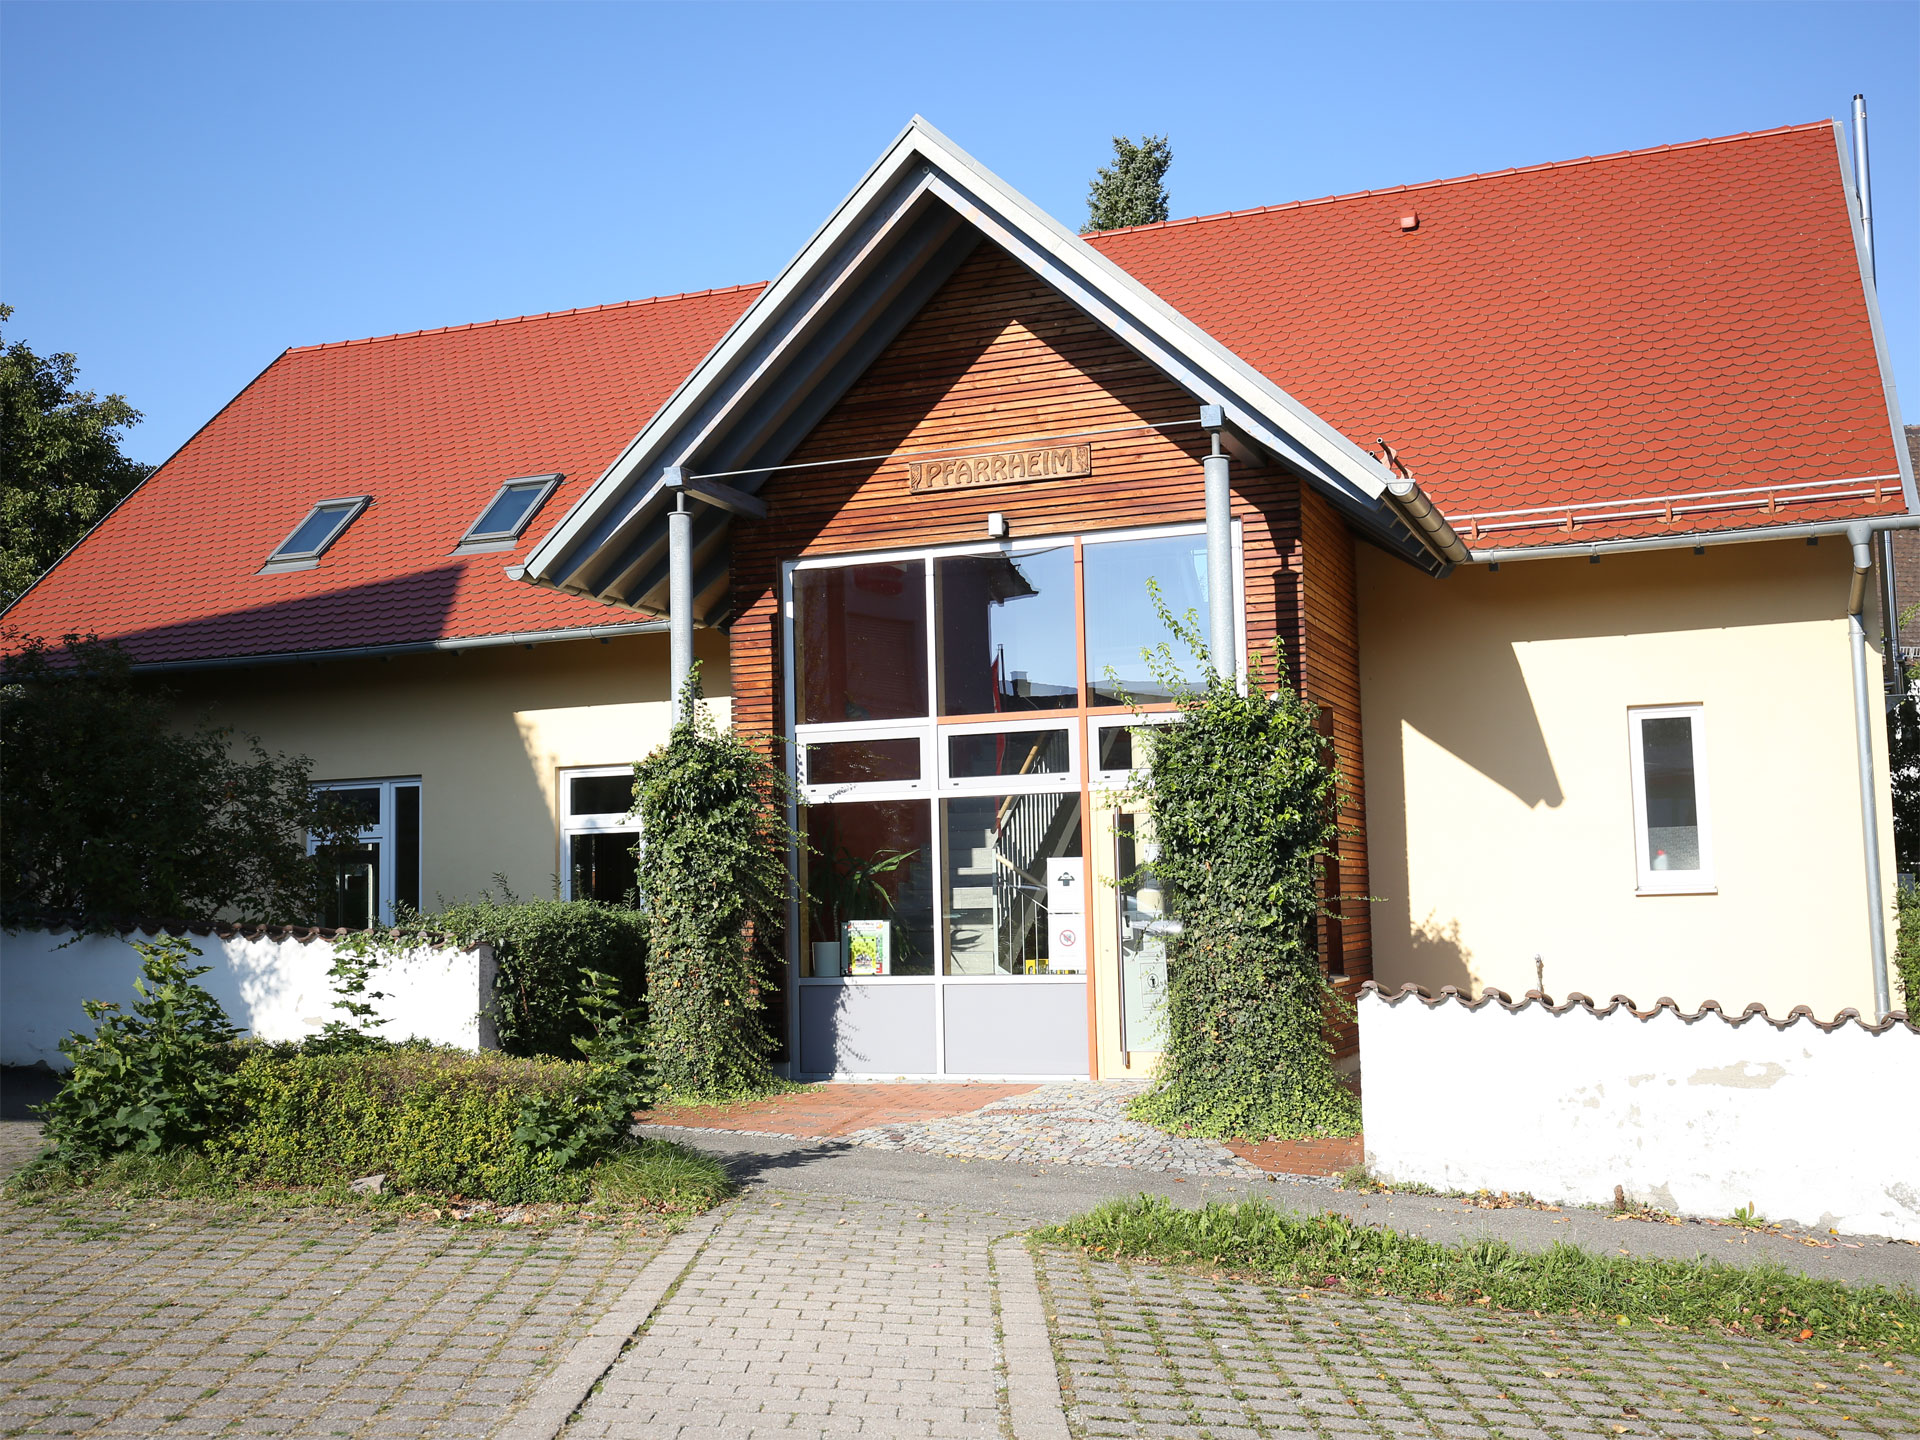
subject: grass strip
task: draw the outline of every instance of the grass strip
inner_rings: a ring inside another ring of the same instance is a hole
[[[1543,1251],[1522,1251],[1497,1240],[1444,1245],[1336,1214],[1297,1216],[1261,1199],[1185,1210],[1162,1197],[1144,1195],[1112,1201],[1035,1235],[1044,1242],[1076,1246],[1095,1256],[1206,1265],[1278,1282],[1437,1303],[1578,1316],[1618,1326],[1642,1325],[1765,1335],[1843,1349],[1920,1353],[1920,1297],[1910,1287],[1856,1286],[1796,1274],[1775,1263],[1741,1267],[1711,1260],[1676,1260],[1600,1255],[1563,1242]]]

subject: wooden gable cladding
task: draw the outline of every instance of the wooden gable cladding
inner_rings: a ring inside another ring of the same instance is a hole
[[[990,511],[1005,515],[1015,539],[1204,520],[1202,459],[1210,442],[1197,423],[1200,402],[998,248],[984,241],[793,453],[788,464],[761,488],[768,516],[732,524],[732,653],[733,721],[741,731],[775,738],[784,729],[779,573],[785,559],[981,540]],[[1344,523],[1317,496],[1307,498],[1308,545],[1302,549],[1302,486],[1285,472],[1235,463],[1232,508],[1242,525],[1248,643],[1264,654],[1276,639],[1304,691],[1334,708],[1338,749],[1353,797],[1349,819],[1362,815],[1351,538]],[[911,492],[908,459],[1022,448],[1048,439],[1091,445],[1091,476]],[[1343,936],[1349,973],[1368,974],[1364,917]],[[1342,850],[1347,875],[1365,877],[1364,843],[1349,839]]]

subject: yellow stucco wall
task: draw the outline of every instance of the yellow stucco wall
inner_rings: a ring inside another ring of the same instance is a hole
[[[1842,1007],[1873,1008],[1846,601],[1851,564],[1845,543],[1831,539],[1625,555],[1464,568],[1437,582],[1367,546],[1360,546],[1361,667],[1376,978],[1384,985],[1497,987],[1517,996],[1535,987],[1538,954],[1548,994],[1627,995],[1645,1006],[1664,994],[1689,1009],[1710,998],[1733,1011],[1758,1000],[1777,1016],[1804,1002],[1825,1019]],[[1702,703],[1717,894],[1637,895],[1627,707]],[[1884,873],[1893,874],[1884,726],[1874,725]],[[1879,696],[1878,651],[1870,679]]]
[[[422,902],[472,898],[499,872],[524,899],[549,896],[560,866],[556,772],[564,767],[631,763],[665,739],[669,726],[668,637],[652,634],[621,639],[479,649],[461,652],[218,671],[168,677],[186,711],[259,736],[268,749],[311,756],[316,781],[418,776],[422,779]],[[695,644],[718,721],[729,717],[726,638],[701,630]]]

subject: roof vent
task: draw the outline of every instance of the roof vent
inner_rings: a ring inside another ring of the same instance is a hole
[[[1409,212],[1401,215],[1398,222],[1401,232],[1410,232],[1418,229],[1419,221],[1417,213]]]

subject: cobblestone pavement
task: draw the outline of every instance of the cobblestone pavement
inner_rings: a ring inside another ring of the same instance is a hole
[[[570,1227],[523,1232],[372,1219],[313,1209],[271,1214],[137,1201],[119,1208],[0,1205],[0,1434],[173,1437],[218,1434],[451,1438],[487,1434],[664,1241],[635,1231]]]
[[[41,1151],[40,1125],[36,1122],[9,1120],[0,1122],[0,1179],[26,1164]]]
[[[1308,1295],[1147,1265],[1092,1260],[1076,1252],[1047,1248],[1039,1261],[1073,1432],[1081,1437],[1181,1437],[1186,1440],[1297,1436],[1485,1437],[1489,1440],[1561,1440],[1565,1437],[1845,1437],[1920,1437],[1920,1386],[1910,1357],[1888,1365],[1759,1341],[1622,1330],[1385,1300]]]
[[[764,1434],[904,1437],[1001,1437],[1000,1381],[989,1257],[989,1243],[1012,1227],[1007,1218],[928,1210],[893,1202],[855,1202],[758,1192],[729,1214],[678,1287],[565,1432],[569,1440],[694,1440],[697,1436],[743,1440]]]
[[[1266,1173],[1214,1141],[1176,1137],[1126,1118],[1126,1105],[1144,1089],[1144,1082],[1080,1082],[1051,1083],[1020,1095],[997,1100],[972,1113],[912,1123],[880,1125],[847,1134],[849,1143],[962,1159],[985,1159],[1027,1164],[1070,1164],[1219,1178],[1260,1179]]]

